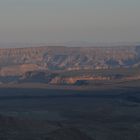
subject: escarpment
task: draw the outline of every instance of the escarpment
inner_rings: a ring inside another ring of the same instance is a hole
[[[0,75],[20,75],[28,71],[39,70],[72,70],[91,69],[107,69],[117,67],[135,67],[140,65],[140,48],[139,46],[113,47],[71,47],[51,46],[49,47],[40,47],[18,48],[14,48],[0,49]]]

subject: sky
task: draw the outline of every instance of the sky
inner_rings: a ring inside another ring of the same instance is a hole
[[[60,43],[72,41],[84,41],[96,43],[124,42],[140,42],[140,0],[0,0],[0,42],[6,42],[35,43]]]

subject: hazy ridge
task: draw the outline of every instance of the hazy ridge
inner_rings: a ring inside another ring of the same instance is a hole
[[[130,46],[126,47],[69,47],[53,46],[51,47],[41,47],[19,48],[12,48],[0,49],[0,63],[1,71],[0,73],[4,75],[8,71],[7,73],[11,73],[17,69],[22,72],[23,69],[26,71],[30,70],[35,69],[37,70],[41,69],[50,70],[68,70],[75,69],[73,70],[80,69],[105,69],[115,67],[131,67],[136,66],[140,64],[140,47],[136,47]]]

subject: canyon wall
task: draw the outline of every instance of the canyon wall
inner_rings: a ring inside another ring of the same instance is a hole
[[[27,71],[38,70],[70,70],[89,69],[105,69],[117,67],[134,67],[140,65],[140,47],[132,46],[133,47],[127,46],[123,47],[70,47],[52,46],[50,47],[40,47],[18,48],[14,48],[0,49],[0,75],[21,74]]]

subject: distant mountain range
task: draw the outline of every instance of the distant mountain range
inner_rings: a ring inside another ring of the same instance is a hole
[[[53,46],[45,46],[43,47],[36,47],[14,48],[1,48],[0,51],[0,75],[1,77],[10,76],[20,76],[24,75],[29,72],[40,71],[49,71],[53,72],[58,71],[70,71],[89,70],[93,70],[91,71],[98,70],[110,69],[119,68],[135,68],[140,66],[140,46],[129,46],[107,47],[75,47]]]
[[[0,48],[19,48],[30,47],[45,46],[60,46],[75,47],[110,47],[125,46],[139,46],[140,44],[140,42],[96,42],[92,43],[94,42],[82,41],[66,41],[68,42],[59,43],[61,42],[53,43],[28,43],[12,42],[0,42]]]
[[[52,46],[50,47],[38,47],[18,48],[14,48],[0,49],[0,67],[3,72],[9,69],[9,72],[15,69],[16,67],[16,70],[21,71],[26,71],[26,69],[34,69],[61,70],[82,69],[105,69],[115,67],[132,67],[140,65],[140,46],[128,46],[122,47],[124,46],[112,47],[66,47],[56,46]]]

